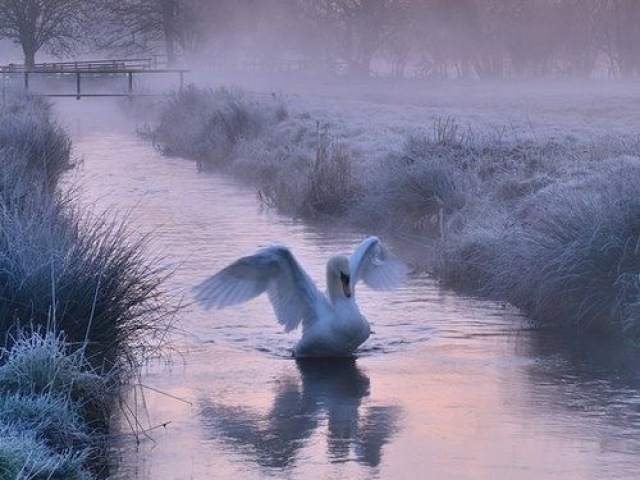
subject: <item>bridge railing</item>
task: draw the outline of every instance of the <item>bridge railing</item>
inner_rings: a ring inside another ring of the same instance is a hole
[[[27,69],[24,65],[11,64],[4,66],[0,66],[0,79],[2,83],[2,97],[6,97],[6,82],[17,77],[23,80],[23,92],[31,92],[36,95],[56,97],[74,97],[79,100],[83,97],[100,97],[146,95],[142,92],[134,93],[134,76],[177,74],[179,79],[179,88],[183,88],[184,76],[190,70],[182,68],[160,68],[156,58],[141,58],[137,59],[127,59],[76,61],[42,63],[36,64],[34,68]],[[99,77],[123,77],[127,78],[127,87],[125,92],[103,91],[87,91],[83,87],[83,79],[85,85],[90,85],[92,81]],[[75,92],[63,93],[52,88],[52,81],[75,79]],[[37,79],[44,77],[49,83],[44,84]],[[36,92],[32,91],[33,78],[36,82]],[[49,93],[44,93],[42,89],[47,89]]]
[[[136,58],[132,59],[117,59],[99,60],[39,63],[29,70],[23,64],[11,64],[0,67],[0,73],[48,72],[62,73],[65,72],[98,72],[124,70],[142,70],[156,68],[156,62],[151,58]]]

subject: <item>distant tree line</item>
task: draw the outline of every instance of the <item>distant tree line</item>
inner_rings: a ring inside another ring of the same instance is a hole
[[[640,74],[640,0],[215,0],[0,0],[0,37],[11,38],[22,47],[27,65],[33,64],[36,52],[43,49],[54,55],[104,50],[121,54],[163,54],[169,63],[191,58],[215,64],[250,62],[259,69],[280,68],[288,62],[296,62],[296,68],[341,73],[362,77],[380,73],[398,78],[409,77],[440,79],[475,79],[586,76],[628,77]]]

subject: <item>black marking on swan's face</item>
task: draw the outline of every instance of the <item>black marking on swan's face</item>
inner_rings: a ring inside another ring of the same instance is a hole
[[[350,275],[346,274],[341,271],[340,274],[340,279],[345,297],[350,298],[352,294],[351,292],[350,283]]]

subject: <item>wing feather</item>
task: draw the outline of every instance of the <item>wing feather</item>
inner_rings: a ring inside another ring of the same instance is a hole
[[[355,286],[358,281],[362,280],[365,284],[374,289],[383,290],[388,290],[393,289],[401,285],[406,279],[408,272],[408,268],[404,262],[392,256],[388,250],[376,236],[371,236],[367,238],[356,247],[349,260],[351,288],[355,291]]]
[[[306,328],[316,320],[317,316],[316,306],[318,301],[322,301],[322,295],[308,275],[298,263],[289,249],[283,246],[273,246],[260,250],[255,254],[241,258],[194,287],[193,291],[196,299],[206,308],[222,308],[246,302],[266,292],[273,307],[279,323],[283,325],[287,332],[299,327],[301,321]]]

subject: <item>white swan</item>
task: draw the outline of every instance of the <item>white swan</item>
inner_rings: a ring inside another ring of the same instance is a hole
[[[296,357],[333,357],[350,356],[370,336],[370,326],[355,302],[355,286],[360,279],[373,289],[393,289],[404,281],[408,270],[404,263],[392,257],[377,237],[370,236],[357,246],[351,256],[332,256],[327,263],[326,276],[328,297],[321,293],[309,276],[298,263],[289,249],[283,246],[271,246],[260,250],[253,255],[242,257],[216,274],[194,287],[195,298],[207,308],[221,308],[245,302],[266,291],[273,307],[278,321],[287,332],[295,329],[302,323],[303,335],[292,351]]]

